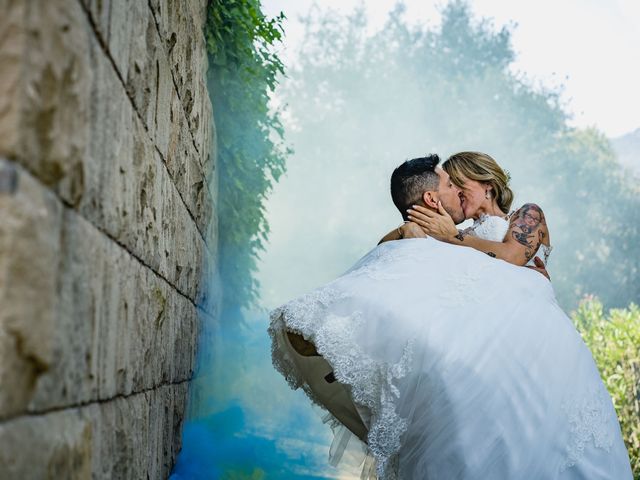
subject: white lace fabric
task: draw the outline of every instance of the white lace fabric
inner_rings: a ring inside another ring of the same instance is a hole
[[[614,442],[613,432],[609,427],[611,420],[610,408],[611,398],[601,389],[591,389],[586,396],[576,396],[564,402],[563,409],[568,419],[570,427],[570,440],[566,449],[566,456],[560,467],[561,472],[576,465],[584,455],[586,447],[591,444],[595,447],[610,452]]]
[[[316,349],[332,367],[337,381],[349,387],[355,403],[368,409],[371,415],[367,442],[369,452],[375,459],[378,479],[397,480],[397,454],[401,445],[401,437],[407,426],[406,421],[396,413],[395,405],[400,393],[394,383],[408,374],[412,355],[412,342],[407,342],[399,359],[393,363],[374,359],[361,349],[355,336],[363,323],[362,313],[354,310],[344,317],[329,312],[335,303],[349,298],[344,293],[333,289],[329,286],[314,291],[282,306],[272,312],[269,333],[272,338],[272,361],[277,370],[282,374],[293,389],[302,388],[315,404],[322,406],[311,389],[306,385],[286,352],[277,346],[276,333],[280,328],[300,334],[315,345]],[[376,268],[367,269],[366,265],[350,270],[350,275],[377,278]],[[386,260],[382,256],[376,255],[382,266]],[[366,470],[371,470],[369,465],[365,465]]]
[[[379,480],[428,479],[545,478],[563,480],[598,477],[604,461],[615,479],[631,479],[631,470],[613,406],[590,353],[568,317],[558,308],[551,284],[538,273],[497,260],[472,249],[462,248],[428,238],[389,242],[375,248],[339,278],[274,310],[271,314],[272,357],[274,365],[293,389],[302,388],[313,402],[321,404],[296,370],[294,362],[276,342],[277,333],[286,329],[309,339],[334,370],[335,378],[350,389],[354,402],[371,413],[367,445]],[[504,237],[506,220],[483,219],[474,232],[490,240]],[[372,462],[367,459],[362,478],[369,478]]]

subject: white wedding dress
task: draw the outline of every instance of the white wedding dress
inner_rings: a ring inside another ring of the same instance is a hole
[[[589,351],[567,315],[558,306],[551,283],[539,273],[498,260],[477,251],[426,238],[387,242],[373,249],[338,279],[272,311],[269,331],[273,339],[273,363],[294,389],[302,387],[314,402],[320,403],[305,383],[289,353],[278,345],[276,338],[284,329],[302,334],[330,364],[338,381],[349,389],[359,411],[366,411],[368,454],[374,458],[378,479],[480,480],[493,479],[607,479],[624,480],[632,478],[629,460],[612,402]],[[486,217],[474,226],[476,236],[500,242],[508,229],[507,221],[498,217]],[[546,259],[549,249],[542,249],[538,254]]]

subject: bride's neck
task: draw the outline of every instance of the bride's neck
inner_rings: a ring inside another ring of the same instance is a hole
[[[498,205],[495,200],[490,200],[492,201],[487,200],[486,202],[480,205],[476,213],[471,217],[475,220],[478,220],[482,215],[498,216],[503,217],[507,215],[507,212],[503,212]]]

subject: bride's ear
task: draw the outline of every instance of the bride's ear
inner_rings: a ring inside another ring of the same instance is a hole
[[[423,194],[422,199],[425,205],[430,208],[437,210],[438,208],[438,200],[436,192],[432,191],[425,191]]]

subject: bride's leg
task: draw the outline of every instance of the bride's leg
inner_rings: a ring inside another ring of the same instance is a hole
[[[304,339],[301,335],[287,331],[281,331],[282,342],[282,346],[291,352],[295,363],[300,373],[321,404],[350,431],[366,443],[369,415],[365,410],[356,407],[347,388],[335,379],[331,366],[316,350],[313,344]]]
[[[287,331],[287,336],[291,345],[295,351],[301,355],[306,356],[319,356],[314,345],[310,342],[304,339],[304,337],[296,333],[291,332]]]

